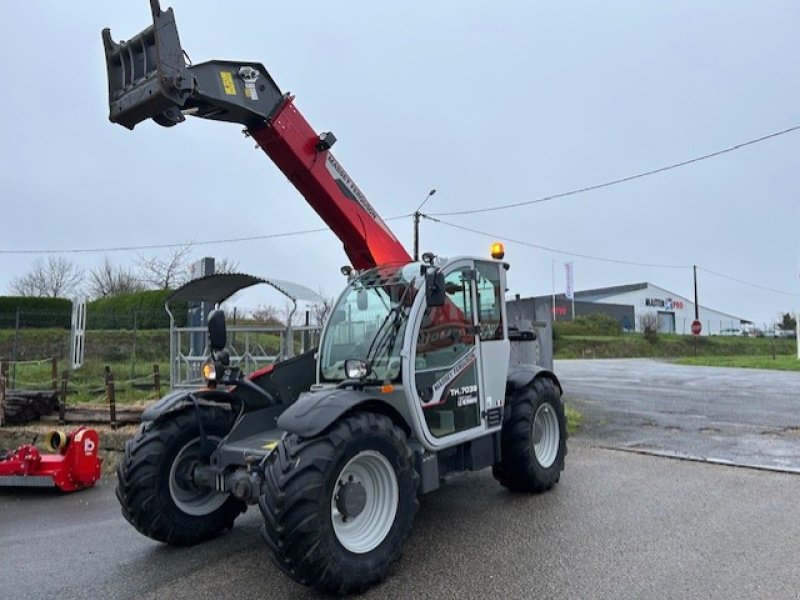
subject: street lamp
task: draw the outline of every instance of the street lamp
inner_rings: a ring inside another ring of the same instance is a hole
[[[423,201],[413,214],[414,220],[413,252],[413,257],[414,261],[419,261],[419,224],[421,215],[420,210],[430,197],[436,193],[436,189],[431,189]]]

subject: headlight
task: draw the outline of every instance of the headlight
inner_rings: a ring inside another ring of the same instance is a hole
[[[202,370],[203,376],[206,381],[216,381],[217,377],[216,366],[214,362],[208,361],[203,364]]]
[[[362,379],[368,375],[370,371],[368,364],[365,361],[357,359],[349,359],[345,361],[345,374],[348,379]]]

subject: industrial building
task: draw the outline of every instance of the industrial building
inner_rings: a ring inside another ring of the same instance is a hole
[[[642,315],[653,314],[657,320],[659,333],[691,334],[691,323],[695,318],[695,306],[692,300],[648,282],[579,291],[574,292],[574,316],[579,316],[599,313],[608,315],[618,321],[624,330],[641,331]],[[519,298],[511,302],[520,305],[514,308],[522,313],[535,314],[537,320],[569,321],[573,316],[573,301],[558,293],[555,297],[555,310],[553,306],[553,296],[541,296],[523,299]],[[699,319],[702,325],[701,335],[735,334],[752,323],[746,319],[699,305]]]

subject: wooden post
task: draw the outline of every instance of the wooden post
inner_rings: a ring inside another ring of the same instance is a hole
[[[68,387],[69,370],[63,370],[61,377],[61,390],[59,402],[59,424],[63,426],[66,422],[65,416]]]
[[[159,365],[154,363],[153,367],[154,381],[154,389],[157,398],[161,398],[161,383]]]
[[[51,387],[54,391],[58,389],[59,380],[58,379],[58,366],[57,359],[54,355],[51,359]]]
[[[7,381],[8,364],[5,360],[0,361],[0,426],[4,425],[5,417],[6,384]]]
[[[110,411],[110,421],[112,429],[116,429],[116,414],[115,397],[114,376],[109,366],[105,367],[106,375],[105,373],[106,383],[106,395],[108,399]]]

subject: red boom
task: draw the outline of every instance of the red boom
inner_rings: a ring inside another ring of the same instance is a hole
[[[328,150],[319,148],[320,139],[311,126],[295,107],[291,97],[287,97],[269,123],[265,127],[249,129],[250,134],[264,151],[292,183],[343,243],[345,252],[352,262],[353,267],[359,270],[389,263],[406,263],[412,261],[410,256],[371,205],[366,197]]]

